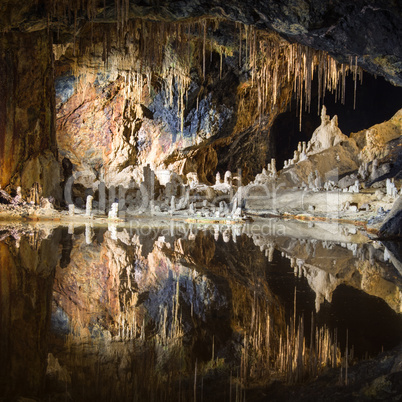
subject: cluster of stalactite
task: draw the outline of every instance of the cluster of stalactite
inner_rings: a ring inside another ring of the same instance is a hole
[[[161,78],[166,94],[167,106],[172,107],[176,101],[182,131],[184,123],[184,113],[188,97],[188,89],[191,82],[190,71],[192,66],[196,66],[194,54],[201,48],[202,56],[196,57],[202,60],[199,66],[199,76],[205,78],[207,52],[211,58],[213,52],[220,52],[220,76],[222,76],[223,57],[232,52],[206,35],[219,28],[219,19],[204,19],[171,23],[132,19],[125,24],[125,33],[123,39],[113,24],[102,24],[102,34],[98,30],[95,34],[87,35],[84,27],[81,32],[79,39],[73,43],[73,55],[77,62],[72,72],[78,77],[82,72],[79,60],[83,55],[85,59],[101,56],[102,62],[97,65],[98,70],[117,70],[123,78],[125,83],[125,96],[132,101],[139,103],[143,102],[144,88],[147,87],[150,95],[152,88],[152,82]],[[60,44],[54,46],[56,60],[66,53],[68,47]],[[95,66],[96,62],[92,61],[90,65]]]
[[[130,7],[129,0],[115,0],[115,15],[117,20],[115,24],[102,24],[102,34],[94,34],[93,26],[99,20],[106,9],[105,0],[51,0],[49,8],[49,20],[69,21],[74,24],[74,33],[73,54],[78,47],[79,54],[93,54],[101,46],[102,60],[106,68],[118,68],[128,85],[127,96],[141,103],[144,85],[148,85],[150,94],[154,74],[158,75],[163,81],[169,106],[173,105],[176,96],[178,115],[183,130],[185,108],[187,101],[187,92],[191,81],[190,70],[193,66],[199,69],[199,77],[206,78],[207,58],[215,52],[219,54],[219,74],[222,79],[223,59],[237,51],[239,68],[244,73],[250,76],[251,86],[256,92],[259,117],[269,113],[271,107],[275,106],[280,95],[281,82],[285,79],[292,84],[297,101],[301,124],[302,111],[309,111],[312,97],[311,89],[313,77],[318,78],[318,110],[320,110],[327,90],[332,91],[341,102],[345,102],[345,76],[351,72],[355,81],[362,78],[362,70],[357,65],[357,58],[351,59],[349,64],[342,64],[333,59],[328,53],[297,44],[291,44],[274,33],[268,33],[240,23],[233,23],[234,36],[230,45],[220,43],[215,34],[223,20],[218,18],[204,18],[174,22],[154,21],[130,18]],[[77,19],[82,15],[86,15],[87,26],[78,23]],[[110,57],[114,52],[118,52],[118,57]],[[83,25],[78,34],[77,25]]]
[[[300,119],[300,129],[303,110],[309,112],[312,98],[312,82],[315,75],[318,82],[318,111],[320,111],[327,90],[335,94],[335,99],[345,103],[346,91],[345,81],[347,74],[352,73],[354,80],[354,107],[356,103],[356,86],[358,79],[362,80],[363,72],[361,68],[357,66],[357,57],[348,64],[342,64],[333,59],[328,53],[295,43],[291,44],[272,33],[268,35],[251,27],[242,27],[241,23],[237,24],[239,28],[239,64],[244,63],[243,68],[250,69],[252,85],[257,86],[259,116],[269,112],[268,107],[276,105],[282,78],[286,76],[287,82],[293,82],[293,90],[296,96]]]

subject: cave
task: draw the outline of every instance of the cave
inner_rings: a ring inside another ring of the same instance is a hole
[[[194,401],[199,400],[343,400],[354,397],[387,400],[401,396],[402,256],[400,248],[402,220],[402,9],[398,2],[319,0],[254,1],[100,0],[2,0],[0,7],[0,156],[0,350],[3,362],[0,373],[0,400]]]

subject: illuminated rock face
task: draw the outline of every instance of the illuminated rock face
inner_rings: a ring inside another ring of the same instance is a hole
[[[199,171],[199,176],[205,180],[214,173],[217,163],[216,151],[206,145],[208,139],[219,134],[219,130],[223,125],[231,124],[234,112],[232,104],[230,109],[225,105],[220,105],[210,97],[201,101],[198,117],[195,108],[191,110],[191,116],[185,121],[186,127],[182,133],[180,127],[180,119],[177,114],[177,105],[168,106],[166,91],[161,91],[153,101],[144,94],[144,99],[137,102],[126,95],[127,89],[124,78],[117,71],[106,76],[101,73],[92,76],[83,71],[83,76],[75,83],[79,88],[65,103],[61,101],[57,113],[57,141],[61,158],[67,157],[74,165],[74,172],[83,172],[81,182],[89,186],[99,179],[103,179],[108,187],[112,185],[121,185],[128,188],[131,182],[141,183],[142,168],[148,164],[157,168],[165,166],[172,168],[172,163],[177,162],[173,169],[178,173],[194,170]],[[200,149],[191,156],[187,158],[171,156],[182,150],[194,146]],[[59,89],[57,100],[62,99],[68,89]],[[144,93],[148,88],[144,85]],[[56,79],[56,92],[58,88]],[[196,86],[194,91],[199,90]]]
[[[143,23],[138,20],[138,35],[145,44],[139,47],[135,35],[128,52],[119,48],[114,33],[110,33],[111,48],[106,62],[102,61],[104,37],[94,30],[93,52],[89,55],[74,56],[71,42],[66,48],[55,44],[56,59],[56,129],[60,160],[65,157],[72,162],[75,172],[84,173],[77,181],[89,187],[99,180],[105,180],[106,186],[121,185],[127,188],[134,182],[140,183],[142,179],[142,167],[150,164],[155,170],[168,168],[181,175],[196,171],[201,182],[213,183],[216,169],[237,171],[238,167],[244,169],[243,177],[250,179],[273,155],[270,147],[269,128],[277,114],[285,110],[291,96],[292,80],[285,74],[288,70],[285,56],[279,49],[283,45],[288,53],[290,45],[275,35],[268,36],[272,47],[278,54],[277,58],[268,61],[266,73],[275,69],[274,64],[278,61],[274,81],[269,77],[261,78],[257,85],[257,72],[247,72],[251,67],[252,49],[249,41],[240,62],[232,47],[237,46],[235,38],[223,39],[214,34],[214,20],[209,21],[205,47],[202,34],[202,20],[193,26],[189,23],[180,25],[165,24],[160,39],[157,33],[162,29],[160,23]],[[235,24],[221,23],[221,30],[237,34]],[[180,40],[184,45],[177,46],[176,29],[181,33]],[[243,27],[243,44],[252,33],[245,33]],[[158,54],[153,60],[149,54]],[[250,153],[255,155],[250,161]]]
[[[12,183],[14,187],[21,185],[25,196],[35,181],[42,185],[44,196],[52,195],[56,196],[60,195],[59,186],[59,168],[56,159],[56,142],[54,126],[54,93],[52,71],[52,51],[47,33],[43,31],[27,34],[18,33],[1,35],[0,44],[0,185],[4,187]]]
[[[86,172],[79,181],[85,185],[101,179],[109,185],[129,185],[131,181],[140,181],[142,166],[149,163],[185,174],[196,171],[201,181],[212,182],[216,169],[235,171],[241,167],[245,180],[251,180],[273,156],[271,147],[270,128],[277,114],[284,110],[289,102],[291,81],[301,70],[305,75],[296,86],[305,87],[305,103],[309,103],[312,74],[310,66],[315,57],[314,51],[307,52],[305,60],[286,71],[279,58],[291,48],[284,46],[262,47],[262,53],[274,55],[275,68],[255,68],[261,62],[254,57],[260,42],[254,26],[269,36],[275,31],[299,43],[328,51],[339,61],[349,64],[355,75],[357,65],[382,74],[395,83],[400,83],[400,11],[392,4],[379,8],[364,0],[351,4],[344,2],[313,2],[307,6],[303,1],[272,3],[234,1],[229,4],[161,1],[157,4],[121,2],[121,7],[108,0],[98,10],[96,1],[74,7],[71,3],[37,2],[20,7],[15,0],[8,0],[2,6],[1,24],[8,33],[2,38],[2,48],[10,52],[4,59],[3,99],[15,99],[20,102],[16,114],[11,109],[14,101],[2,103],[3,125],[8,127],[0,145],[6,158],[2,163],[2,186],[21,184],[24,191],[36,181],[41,181],[44,196],[58,194],[55,139],[52,130],[53,118],[52,67],[49,53],[35,52],[35,57],[24,57],[36,48],[48,49],[55,41],[58,144],[61,158],[68,157],[79,172]],[[11,90],[11,82],[17,83],[24,80],[24,88],[30,95],[29,105],[19,101],[20,86]],[[344,66],[332,69],[327,75],[329,81],[346,71]],[[130,54],[138,66],[115,64]],[[159,41],[166,33],[175,39],[167,46],[160,46]],[[25,43],[18,44],[21,30],[33,33]],[[136,88],[141,90],[141,99],[135,99],[131,86],[136,79]],[[114,46],[112,31],[119,34],[119,46]],[[72,57],[76,50],[78,55],[81,48],[86,49],[82,58]],[[328,63],[324,70],[333,62],[323,57],[318,64]],[[183,60],[183,48],[188,46],[188,60]],[[165,61],[156,50],[158,46],[164,49]],[[38,123],[35,110],[38,106],[42,113]],[[45,87],[39,100],[36,95],[40,86]],[[13,114],[18,127],[10,129]],[[211,31],[216,32],[215,43],[211,45]],[[200,19],[207,15],[212,16],[209,23]],[[29,128],[20,126],[24,120],[29,120]],[[180,73],[172,75],[166,65]],[[236,28],[228,30],[228,20]],[[46,105],[36,106],[45,100],[49,101]],[[12,72],[11,63],[19,66]],[[75,79],[71,71],[82,77]],[[79,18],[73,22],[75,11]],[[139,42],[139,47],[132,46],[135,41]],[[48,23],[50,35],[45,33]],[[271,83],[275,90],[267,90]],[[26,148],[19,143],[31,144]],[[116,26],[109,21],[118,21]]]

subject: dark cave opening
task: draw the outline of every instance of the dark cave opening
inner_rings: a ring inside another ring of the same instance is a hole
[[[321,98],[321,104],[325,105],[329,116],[337,115],[339,128],[346,135],[366,129],[390,119],[402,106],[402,88],[394,86],[383,78],[364,73],[362,84],[357,81],[356,94],[356,107],[354,111],[354,80],[350,73],[346,78],[346,90],[345,105],[335,98],[335,93],[326,90],[324,102]],[[299,115],[295,95],[286,112],[279,115],[274,122],[271,131],[271,135],[278,168],[282,168],[284,161],[292,157],[299,141],[308,141],[316,128],[320,125],[320,112],[318,108],[318,83],[316,73],[312,85],[312,97],[310,113],[303,111],[301,132],[299,129]]]

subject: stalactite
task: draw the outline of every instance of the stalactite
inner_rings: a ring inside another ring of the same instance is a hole
[[[355,58],[355,62],[353,70],[354,91],[354,95],[353,108],[355,111],[356,105],[356,101],[357,83],[357,55]],[[351,59],[350,64],[353,65],[353,61],[351,57]]]
[[[74,26],[73,43],[73,55],[76,56],[76,43],[77,25],[77,10],[74,10]]]
[[[302,127],[302,114],[303,110],[302,106],[303,102],[303,97],[301,94],[299,99],[300,101],[299,118],[299,131],[301,131]],[[302,83],[301,86],[301,90],[300,90],[302,93]]]
[[[243,67],[242,66],[242,24],[239,24],[239,68]]]
[[[249,56],[249,51],[248,47],[249,43],[249,26],[247,25],[244,26],[246,39],[245,48],[245,65],[248,66],[249,62],[248,60]]]
[[[220,79],[222,79],[222,72],[223,56],[223,51],[221,47],[220,49],[220,53],[219,51],[220,55]]]
[[[254,27],[253,30],[253,51],[252,70],[252,85],[254,85],[255,69],[256,63],[257,45],[257,40],[256,31]]]
[[[207,45],[211,59],[213,51],[219,54],[219,78],[222,79],[224,67],[224,57],[229,52],[232,57],[231,49],[218,42],[213,35],[206,34],[219,28],[220,20],[206,18],[184,22],[168,23],[129,18],[130,9],[129,0],[115,0],[116,28],[105,27],[103,34],[96,39],[93,35],[93,27],[97,12],[98,3],[103,3],[103,12],[105,17],[106,0],[65,1],[59,2],[52,0],[51,18],[74,18],[74,53],[77,58],[84,52],[96,52],[96,46],[102,58],[105,70],[112,67],[120,71],[131,72],[124,76],[126,85],[132,86],[125,96],[135,95],[136,100],[141,101],[143,86],[151,94],[152,74],[162,78],[168,106],[177,108],[177,115],[183,132],[185,111],[188,99],[187,92],[191,81],[190,72],[193,58],[192,51],[202,48],[202,65],[197,66],[203,79],[207,79],[206,64]],[[238,53],[239,68],[243,70],[243,57],[251,79],[251,89],[257,97],[257,111],[260,118],[271,107],[275,107],[281,96],[281,89],[284,81],[292,83],[296,100],[300,128],[303,110],[310,112],[312,96],[312,81],[316,73],[318,81],[318,110],[320,110],[327,90],[331,92],[344,103],[346,99],[346,75],[352,71],[354,83],[354,108],[356,104],[356,87],[358,79],[362,80],[362,70],[357,65],[357,57],[348,64],[339,64],[325,52],[315,50],[299,44],[291,44],[280,38],[277,34],[259,31],[254,27],[236,23],[234,27],[239,36]],[[82,9],[87,15],[90,23],[91,38],[89,47],[77,34],[81,13]],[[113,57],[113,66],[107,65],[111,52],[124,46],[126,51],[117,58]],[[195,55],[194,60],[201,59],[200,55]],[[197,110],[200,101],[197,95]],[[198,46],[191,46],[194,41]]]
[[[203,22],[203,77],[205,80],[206,62],[206,34],[207,24],[205,20]]]

